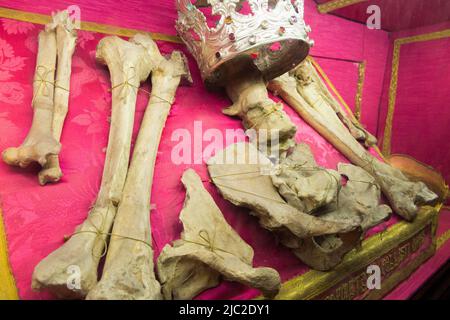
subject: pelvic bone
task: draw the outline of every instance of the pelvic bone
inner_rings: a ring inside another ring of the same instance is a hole
[[[212,181],[218,188],[225,199],[236,205],[249,208],[260,220],[260,224],[265,228],[272,231],[281,231],[285,230],[300,238],[329,234],[333,234],[351,231],[358,227],[360,219],[338,221],[321,219],[302,212],[285,202],[272,183],[270,175],[263,172],[272,166],[269,159],[260,154],[252,144],[246,143],[236,143],[223,150],[208,160],[208,168]],[[234,159],[259,159],[258,163],[241,162],[235,163]]]
[[[280,287],[280,276],[273,268],[252,268],[253,249],[241,239],[239,235],[228,225],[219,209],[210,195],[205,189],[200,178],[193,170],[189,169],[183,174],[182,181],[186,188],[186,197],[184,207],[180,215],[184,230],[181,235],[181,239],[174,242],[173,246],[165,245],[158,259],[158,272],[163,288],[163,294],[166,299],[191,299],[201,292],[218,284],[221,274],[227,280],[239,282],[261,290],[268,297],[272,297],[277,294]]]

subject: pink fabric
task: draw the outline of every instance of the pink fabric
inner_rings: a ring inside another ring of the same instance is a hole
[[[75,227],[84,220],[99,188],[109,127],[107,121],[110,114],[109,74],[106,68],[96,64],[94,57],[96,43],[105,35],[79,31],[79,42],[73,58],[70,105],[62,137],[61,165],[65,175],[60,183],[43,187],[37,185],[37,167],[24,170],[10,167],[0,161],[0,197],[6,228],[11,264],[21,299],[52,298],[49,294],[32,292],[30,286],[31,274],[36,264],[63,243],[63,236],[72,233]],[[156,165],[152,195],[152,203],[156,206],[151,217],[156,258],[164,245],[179,237],[181,227],[178,218],[185,194],[180,178],[185,169],[192,167],[207,181],[207,173],[205,164],[191,165],[174,165],[171,160],[171,150],[178,143],[170,138],[174,130],[184,127],[193,133],[194,121],[202,121],[203,129],[217,128],[221,131],[241,128],[240,120],[221,115],[221,109],[230,103],[224,93],[212,93],[205,91],[194,62],[189,60],[195,83],[192,88],[180,87],[175,102],[163,133]],[[32,78],[34,71],[38,31],[44,27],[2,18],[0,33],[0,150],[21,144],[31,123]],[[249,215],[246,210],[235,207],[220,197],[213,186],[205,182],[206,186],[223,212],[226,219],[255,250],[254,265],[272,267],[278,270],[284,282],[309,270],[289,250],[277,244],[273,236],[259,226],[257,220]],[[347,161],[332,146],[301,120],[293,110],[286,106],[286,111],[298,127],[297,141],[309,142],[319,164],[334,169],[338,162]],[[219,286],[200,295],[199,299],[245,299],[255,297],[259,292],[236,283],[224,282]],[[138,98],[134,138],[148,99],[144,93],[140,92]],[[161,51],[166,53],[176,49],[184,49],[180,46],[166,43],[159,43]],[[201,159],[201,151],[208,143],[192,155],[193,159]],[[398,221],[394,218],[380,229]],[[243,133],[238,140],[244,139]],[[149,90],[147,82],[144,86]]]
[[[316,57],[315,59],[327,75],[328,77],[344,100],[353,112],[355,111],[355,97],[357,93],[358,78],[358,63],[354,62],[332,59]]]
[[[447,85],[450,81],[450,58],[449,53],[450,37],[440,39],[401,45],[397,93],[391,139],[391,152],[407,154],[433,167],[442,173],[447,182],[450,183],[450,132],[448,128],[450,120],[450,92]],[[450,28],[450,22],[435,26],[400,32],[392,34],[392,40],[440,31]],[[392,62],[392,55],[386,68],[389,75],[386,77],[379,123],[385,123],[388,107],[389,86],[391,80],[390,73]],[[383,134],[382,127],[379,136]]]
[[[394,0],[370,0],[347,6],[343,8],[332,11],[331,13],[350,20],[365,23],[370,16],[367,12],[368,5],[376,5],[380,7],[381,15],[381,29],[388,31],[396,31],[421,27],[447,21],[450,21],[450,2],[445,0]],[[315,0],[320,3],[330,2],[334,0]]]

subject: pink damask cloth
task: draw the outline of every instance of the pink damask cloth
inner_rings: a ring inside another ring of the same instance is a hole
[[[98,42],[105,35],[78,31],[78,43],[73,59],[69,110],[62,135],[61,167],[65,175],[59,183],[42,187],[38,185],[37,178],[38,166],[33,166],[25,170],[8,166],[0,161],[0,197],[8,243],[9,258],[21,299],[42,299],[53,298],[47,293],[32,292],[31,277],[34,268],[39,261],[63,244],[63,237],[72,233],[77,225],[83,222],[99,190],[108,137],[111,100],[109,74],[107,68],[95,62],[95,49]],[[194,81],[193,87],[180,87],[162,136],[157,159],[151,201],[153,205],[151,220],[156,259],[164,246],[179,237],[182,227],[179,221],[179,215],[185,196],[185,191],[180,181],[181,174],[188,168],[194,168],[205,181],[205,186],[214,198],[228,222],[255,251],[254,265],[272,267],[279,271],[283,282],[309,270],[286,248],[278,244],[272,234],[260,227],[257,220],[244,209],[236,207],[223,199],[209,182],[202,152],[211,144],[204,140],[199,147],[198,127],[202,127],[202,133],[209,129],[218,129],[226,136],[229,129],[243,129],[240,120],[225,116],[220,111],[231,103],[223,92],[209,92],[205,90],[194,62],[188,54]],[[21,144],[26,135],[32,121],[32,81],[34,72],[37,46],[37,35],[43,26],[1,18],[0,25],[0,150]],[[292,109],[285,105],[284,109],[299,129],[295,140],[310,144],[319,165],[334,169],[339,162],[348,162],[345,158],[301,119]],[[237,283],[223,281],[220,286],[202,293],[198,299],[248,299],[257,296],[259,292]],[[175,164],[171,159],[172,148],[179,143],[173,136],[174,130],[187,129],[192,143],[196,142],[198,147],[193,149],[189,164]],[[139,91],[133,139],[135,139],[148,99],[147,94]],[[183,46],[160,41],[159,46],[162,53],[168,53],[175,49],[184,50]],[[245,140],[245,133],[241,130],[234,141],[217,142],[220,148],[237,141]],[[372,234],[397,222],[394,216],[389,222],[372,230]],[[151,91],[148,81],[142,87]]]

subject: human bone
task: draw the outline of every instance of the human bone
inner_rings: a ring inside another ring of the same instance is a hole
[[[318,166],[308,145],[303,143],[297,145],[290,154],[280,163],[279,167],[271,176],[273,182],[282,196],[286,199],[288,203],[299,209],[306,208],[307,212],[323,219],[331,219],[335,220],[348,219],[360,220],[360,229],[351,232],[332,235],[325,235],[313,237],[297,242],[286,233],[281,236],[281,242],[289,244],[295,243],[293,252],[304,262],[311,267],[318,270],[329,270],[341,262],[345,254],[360,244],[362,232],[390,218],[391,209],[386,205],[379,205],[381,192],[373,177],[364,170],[354,165],[340,163],[337,171],[322,168]],[[348,179],[345,185],[341,184],[342,177]]]
[[[436,195],[428,189],[424,183],[410,181],[400,170],[380,161],[359,144],[339,118],[334,108],[323,97],[327,89],[323,84],[319,84],[321,81],[310,61],[306,60],[295,69],[269,82],[269,89],[278,94],[292,107],[298,112],[300,116],[349,159],[353,163],[369,172],[380,186],[383,193],[388,199],[393,210],[407,220],[412,221],[418,213],[420,205],[431,203],[437,199]]]
[[[153,300],[162,298],[160,283],[156,280],[154,272],[152,242],[149,213],[150,213],[150,202],[154,168],[161,135],[179,84],[182,77],[190,80],[190,75],[186,60],[183,54],[175,51],[168,60],[161,55],[156,45],[154,43],[151,56],[155,66],[152,72],[152,90],[149,102],[142,121],[134,149],[131,163],[128,172],[121,202],[119,204],[109,244],[108,251],[101,279],[89,293],[86,299],[106,299],[110,300],[139,299]]]
[[[294,145],[294,137],[297,129],[285,112],[281,104],[275,102],[269,98],[265,82],[260,71],[256,69],[248,59],[243,59],[239,62],[235,62],[232,67],[233,71],[226,69],[222,72],[233,72],[237,69],[241,71],[233,76],[228,76],[233,79],[225,85],[227,94],[234,104],[223,110],[223,113],[230,116],[239,116],[242,120],[245,128],[254,130],[260,150],[268,155],[273,155],[277,157]]]
[[[341,180],[339,173],[335,171],[319,167],[316,163],[308,145],[303,143],[295,146],[292,151],[279,165],[275,173],[271,175],[272,181],[274,185],[282,196],[289,204],[306,213],[312,213],[337,201]]]
[[[75,50],[77,35],[74,23],[71,21],[67,10],[63,10],[53,15],[53,21],[46,26],[46,30],[54,30],[56,33],[57,57],[57,62],[56,79],[54,88],[53,111],[52,133],[55,140],[60,141],[62,131],[65,119],[68,109],[70,90],[70,83],[72,60],[72,56]],[[58,182],[62,176],[62,172],[59,163],[59,159],[58,155],[52,154],[48,156],[47,161],[40,172],[38,176],[40,184],[43,185],[49,182]]]
[[[236,281],[261,290],[266,297],[272,297],[276,295],[280,287],[280,278],[278,272],[273,269],[264,267],[256,268],[252,267],[253,255],[253,249],[246,243],[239,236],[226,221],[210,194],[206,191],[200,178],[193,169],[189,169],[183,174],[182,181],[186,189],[186,197],[183,209],[180,214],[180,219],[183,224],[183,231],[180,239],[164,247],[158,259],[158,272],[161,282],[165,299],[190,299],[207,289],[219,285],[221,276],[230,281]]]
[[[57,155],[60,151],[61,145],[52,135],[53,108],[54,90],[54,78],[56,63],[57,48],[56,45],[56,32],[53,30],[44,30],[39,33],[38,40],[38,49],[34,79],[33,84],[33,98],[32,102],[33,112],[33,120],[29,131],[22,144],[18,147],[12,147],[3,151],[2,156],[5,163],[15,166],[26,167],[33,162],[37,162],[43,167],[46,163],[49,155]]]
[[[102,180],[98,196],[85,221],[77,227],[74,234],[58,249],[51,253],[38,264],[33,272],[32,287],[37,290],[47,289],[59,297],[68,298],[84,298],[97,282],[97,271],[100,258],[105,254],[107,233],[110,232],[124,185],[128,169],[132,132],[137,92],[140,82],[146,80],[154,66],[152,57],[147,47],[154,44],[149,36],[136,35],[129,42],[115,36],[109,36],[102,39],[97,46],[96,57],[99,62],[107,65],[110,71],[112,90],[112,108],[111,125]],[[80,288],[69,288],[66,283],[68,278],[67,269],[73,265],[80,269]]]
[[[272,164],[269,159],[260,153],[253,144],[241,142],[231,145],[218,153],[207,161],[210,177],[225,199],[238,206],[249,208],[259,219],[260,224],[265,228],[272,231],[288,232],[298,238],[306,238],[314,236],[349,232],[358,227],[360,220],[356,219],[338,221],[321,219],[303,212],[287,203],[279,194],[271,179]]]

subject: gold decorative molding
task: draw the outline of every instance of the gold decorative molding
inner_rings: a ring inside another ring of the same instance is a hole
[[[366,62],[367,61],[364,61],[359,63],[358,68],[358,77],[357,92],[355,98],[355,117],[358,121],[359,120],[361,119],[362,97],[365,78]]]
[[[358,3],[368,1],[366,0],[332,0],[334,1],[329,1],[325,3],[317,5],[318,11],[323,14],[352,5]]]
[[[377,234],[363,241],[361,248],[352,250],[334,270],[326,272],[311,270],[304,274],[287,281],[283,283],[279,294],[275,299],[288,300],[306,300],[313,299],[335,286],[347,277],[363,268],[378,258],[397,247],[397,245],[410,239],[431,224],[432,233],[435,232],[440,205],[435,207],[423,207],[421,211],[414,222],[410,223],[405,221],[400,222],[392,226],[384,232]],[[394,275],[398,281],[386,279],[382,285],[386,284],[386,288],[392,288],[411,273],[422,263],[434,253],[435,246],[432,244],[432,248],[427,250],[418,258],[420,262],[412,262],[410,268],[404,270],[403,275],[395,274]]]
[[[13,277],[8,259],[8,254],[5,230],[4,228],[1,207],[0,209],[0,300],[15,300],[19,299],[16,287],[14,277]]]
[[[396,39],[394,43],[392,59],[392,63],[391,80],[389,90],[389,94],[388,111],[385,123],[382,152],[383,152],[384,156],[389,156],[391,152],[391,145],[393,120],[394,116],[398,83],[398,75],[400,60],[400,54],[402,45],[419,42],[430,41],[450,37],[450,29],[446,29],[441,31],[420,35]]]
[[[150,34],[153,40],[165,41],[175,43],[183,43],[179,37],[160,33],[155,33],[139,30],[119,27],[111,25],[82,21],[80,28],[81,30],[105,34],[127,37],[131,37],[138,33],[143,33]],[[0,7],[0,17],[38,24],[45,25],[51,21],[51,16],[41,14],[22,11]]]
[[[444,244],[448,243],[447,242],[450,238],[450,230],[448,230],[445,232],[438,238],[436,243],[437,249],[438,251]]]

